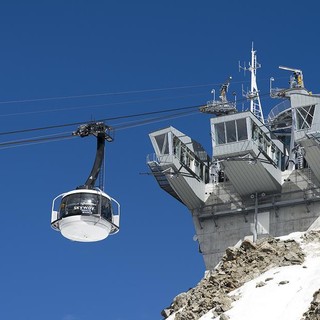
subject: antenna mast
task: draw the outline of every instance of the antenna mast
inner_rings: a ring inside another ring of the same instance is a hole
[[[251,72],[251,87],[250,91],[245,94],[245,97],[250,100],[250,110],[263,124],[264,122],[264,118],[260,100],[259,93],[257,86],[256,75],[256,70],[262,66],[257,61],[256,52],[253,48],[253,44],[252,42],[251,59],[251,63],[249,63],[249,67],[247,69],[244,65],[244,67],[241,67],[239,63],[239,69],[243,69],[245,71],[247,70]]]

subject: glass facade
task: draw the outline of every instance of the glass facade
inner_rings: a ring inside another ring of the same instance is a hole
[[[236,121],[227,121],[229,122],[225,122],[226,133],[227,143],[234,142],[238,141],[237,140],[236,123]]]
[[[218,145],[240,141],[246,140],[248,139],[247,128],[246,118],[241,118],[243,119],[240,119],[218,123],[214,125],[215,129],[215,132],[216,142]]]
[[[194,140],[186,136],[184,142],[173,131],[168,131],[154,136],[154,140],[156,144],[155,149],[158,157],[162,162],[162,158],[166,163],[171,162],[173,158],[178,159],[181,166],[185,168],[188,173],[185,173],[193,177],[206,183],[210,182],[209,181],[209,167],[210,159],[206,152],[200,144]]]
[[[226,138],[225,127],[225,123],[217,123],[216,125],[215,123],[215,128],[216,140],[217,144],[222,144],[226,143]]]
[[[168,140],[167,134],[162,134],[154,137],[157,143],[160,153],[167,154],[169,153]]]
[[[309,129],[311,127],[313,119],[315,107],[315,105],[310,105],[312,106],[308,106],[296,108],[296,112],[297,128],[299,130],[305,129]]]
[[[271,160],[272,160],[275,165],[279,168],[281,168],[281,163],[282,153],[279,149],[274,143],[262,130],[256,123],[252,121],[251,125],[252,127],[252,139],[259,148],[262,153]]]
[[[76,215],[100,215],[107,220],[112,221],[112,210],[111,201],[106,197],[100,194],[96,194],[79,192],[72,194],[66,196],[62,199],[60,207],[60,218]]]
[[[247,140],[248,138],[247,129],[246,118],[242,118],[244,119],[240,119],[236,120],[237,129],[237,133],[238,141],[240,141]]]
[[[259,125],[259,124],[249,117],[245,117],[233,120],[217,123],[214,124],[214,134],[215,142],[214,140],[216,146],[240,142],[240,141],[251,140],[258,146],[259,152],[263,153],[264,157],[274,164],[276,167],[281,168],[281,163],[282,153],[265,131],[261,129],[263,125]],[[237,150],[236,148],[233,150]]]
[[[180,163],[185,167],[186,167],[188,171],[190,170],[198,177],[203,181],[208,184],[209,178],[209,169],[207,165],[202,161],[200,160],[198,156],[187,147],[178,137],[174,136],[173,137],[173,153],[176,158],[179,159]],[[207,161],[209,161],[208,157],[207,156]]]

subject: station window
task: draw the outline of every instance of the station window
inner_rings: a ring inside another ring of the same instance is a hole
[[[157,143],[160,153],[164,154],[168,154],[169,152],[168,141],[167,132],[166,134],[162,134],[154,137]]]
[[[246,119],[244,117],[243,119],[239,119],[215,124],[215,127],[216,141],[218,145],[228,143],[240,141],[249,139],[248,138],[247,131]]]
[[[236,128],[236,124],[235,121],[229,121],[224,124],[226,124],[227,142],[236,142],[237,140]]]
[[[237,128],[238,137],[238,141],[247,140],[248,138],[247,130],[246,119],[244,118],[242,119],[240,119],[236,120]]]
[[[298,108],[296,109],[297,123],[297,129],[307,129],[311,127],[313,119],[315,107],[315,105],[310,105],[312,106],[307,106]]]
[[[218,123],[215,125],[216,133],[217,144],[222,144],[226,143],[225,132],[225,127],[224,123]]]

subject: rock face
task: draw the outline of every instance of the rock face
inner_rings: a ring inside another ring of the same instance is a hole
[[[319,290],[315,292],[313,296],[313,300],[308,311],[304,313],[303,318],[302,320],[320,320],[320,290]]]
[[[320,320],[320,289],[314,293],[312,302],[311,303],[308,311],[307,311],[303,314],[303,318],[300,320]],[[313,231],[309,233],[307,233],[304,237],[304,241],[307,242],[316,241],[320,242],[320,231]]]
[[[214,318],[220,316],[220,320],[228,320],[227,316],[222,313],[231,308],[231,303],[237,298],[227,295],[232,291],[240,287],[246,282],[255,278],[264,272],[272,268],[297,264],[302,264],[304,260],[304,254],[298,243],[293,240],[288,240],[282,241],[272,238],[265,238],[253,243],[248,240],[244,240],[239,248],[232,247],[227,249],[220,263],[215,270],[207,272],[204,278],[193,288],[186,292],[179,294],[173,301],[170,306],[164,309],[161,314],[165,319],[175,312],[175,320],[196,320],[212,309]],[[310,309],[310,313],[320,312],[320,308],[319,304],[320,298],[320,293],[318,292]],[[306,313],[305,320],[311,320],[320,319],[320,313],[318,313],[318,319]],[[260,286],[266,285],[262,282],[256,285]],[[272,280],[267,278],[265,281]]]

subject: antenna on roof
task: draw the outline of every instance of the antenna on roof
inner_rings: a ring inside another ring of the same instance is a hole
[[[249,63],[249,67],[247,68],[244,63],[244,65],[242,68],[239,61],[239,72],[241,68],[242,70],[243,68],[244,72],[248,70],[249,71],[251,72],[251,86],[250,91],[243,95],[250,100],[250,110],[263,124],[264,122],[264,118],[260,100],[259,93],[257,86],[256,77],[256,70],[262,66],[257,61],[256,52],[253,48],[253,44],[252,42],[251,59],[251,63]]]

